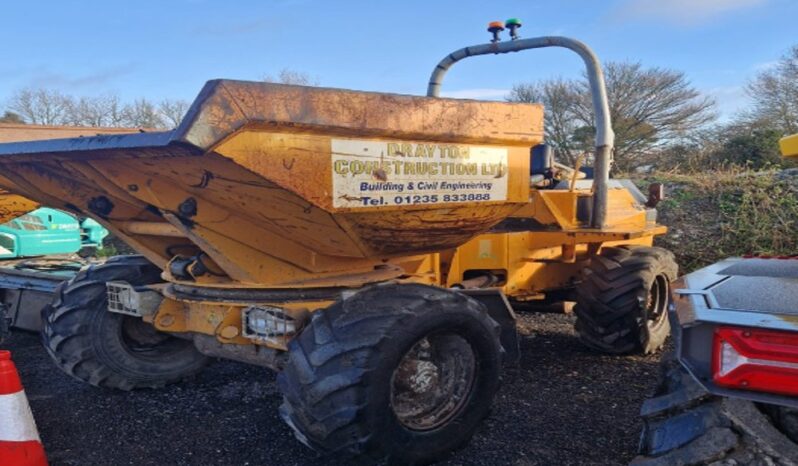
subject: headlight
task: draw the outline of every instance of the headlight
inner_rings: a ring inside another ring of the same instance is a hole
[[[297,321],[279,308],[270,306],[251,306],[243,309],[242,313],[243,331],[243,336],[258,341],[280,344],[283,337],[294,335],[297,331],[298,325]]]

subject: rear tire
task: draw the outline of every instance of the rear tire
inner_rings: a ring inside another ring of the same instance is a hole
[[[630,463],[637,466],[682,465],[788,465],[798,464],[798,436],[795,428],[796,410],[773,405],[760,405],[745,400],[714,396],[705,391],[671,355],[663,361],[663,376],[655,396],[645,401],[641,410],[644,426],[640,441],[640,455]]]
[[[671,252],[660,247],[620,246],[603,248],[599,255],[592,258],[588,267],[584,270],[582,281],[577,288],[577,303],[574,309],[577,318],[575,328],[582,342],[590,348],[609,354],[654,353],[662,347],[670,332],[667,310],[671,282],[678,276],[678,267]]]
[[[498,387],[501,367],[501,346],[499,342],[499,326],[487,313],[482,304],[459,293],[422,285],[383,285],[369,288],[314,314],[312,321],[289,345],[289,362],[277,379],[285,400],[279,412],[300,441],[319,452],[354,457],[371,462],[386,462],[390,464],[424,464],[438,460],[467,443],[488,411]]]
[[[196,350],[191,341],[184,340],[159,332],[139,318],[110,312],[107,308],[106,281],[126,281],[134,286],[159,283],[161,271],[141,256],[117,256],[100,265],[91,265],[57,288],[55,300],[42,310],[42,341],[45,348],[60,369],[70,376],[95,386],[125,390],[144,388],[156,388],[179,381],[196,373],[206,364],[207,358]]]

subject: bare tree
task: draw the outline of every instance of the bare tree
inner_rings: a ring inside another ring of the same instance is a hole
[[[678,141],[690,131],[703,127],[715,119],[714,102],[692,87],[683,73],[660,68],[644,69],[640,63],[620,63],[610,62],[605,65],[605,75],[611,116],[616,135],[615,146],[615,160],[617,168],[624,170],[634,167],[641,156],[649,152],[660,150]],[[575,81],[556,79],[533,84],[516,85],[508,99],[512,101],[534,101],[529,97],[540,97],[547,108],[546,133],[549,140],[565,160],[572,162],[579,154],[593,146],[594,120],[589,84],[586,79]],[[526,94],[523,89],[538,89],[538,95]]]
[[[285,68],[280,71],[276,77],[269,75],[265,75],[262,80],[266,82],[310,86],[315,86],[319,85],[318,79],[310,76],[310,75],[304,72],[292,70],[287,68]]]
[[[72,99],[58,91],[52,90],[27,88],[19,90],[13,94],[8,103],[8,108],[19,115],[26,121],[33,124],[55,125],[60,124],[64,124],[67,113],[72,104]]]
[[[576,111],[579,97],[579,89],[574,81],[557,78],[536,83],[514,85],[509,96],[509,100],[517,102],[535,102],[542,103],[545,108],[545,136],[547,143],[554,147],[560,157],[564,162],[573,165],[580,154],[589,149],[579,137],[585,122],[578,120]]]
[[[798,44],[789,49],[780,59],[774,67],[761,72],[747,85],[746,90],[754,104],[753,109],[747,114],[743,116],[744,119],[757,120],[787,134],[798,132]]]
[[[191,104],[183,100],[173,99],[165,99],[157,105],[143,97],[127,104],[122,103],[118,95],[109,93],[97,96],[75,96],[64,94],[59,91],[41,88],[37,89],[27,88],[16,91],[7,103],[8,110],[2,120],[35,124],[110,127],[128,127],[161,129],[177,127]]]
[[[122,122],[124,127],[154,128],[164,128],[167,126],[162,116],[154,104],[150,101],[144,98],[139,98],[132,103],[125,106],[122,111]]]
[[[88,97],[70,98],[70,105],[68,108],[65,120],[66,124],[77,126],[91,126],[100,127],[117,126],[121,125],[123,121],[122,106],[118,96],[114,94],[107,94],[97,97]]]
[[[167,127],[174,128],[178,126],[188,110],[190,106],[190,103],[184,100],[176,99],[163,99],[158,107],[158,111]]]

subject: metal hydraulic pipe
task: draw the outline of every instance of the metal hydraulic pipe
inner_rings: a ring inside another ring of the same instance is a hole
[[[605,83],[601,66],[597,57],[587,45],[577,40],[565,37],[550,36],[484,44],[466,47],[453,52],[440,61],[431,74],[428,86],[427,96],[438,98],[443,77],[452,65],[461,60],[471,56],[506,53],[545,47],[564,47],[577,53],[584,61],[591,91],[595,122],[596,136],[593,191],[594,197],[591,224],[592,228],[603,228],[606,222],[607,210],[607,192],[609,180],[609,174],[614,143],[614,133],[612,128]]]
[[[149,236],[178,237],[184,238],[187,236],[177,228],[171,224],[163,222],[128,221],[121,224],[121,228],[128,233]]]

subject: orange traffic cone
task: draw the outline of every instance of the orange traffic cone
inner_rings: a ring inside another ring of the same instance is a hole
[[[17,371],[9,351],[0,350],[0,465],[7,466],[47,466],[47,461],[43,447],[38,434],[32,414]]]

